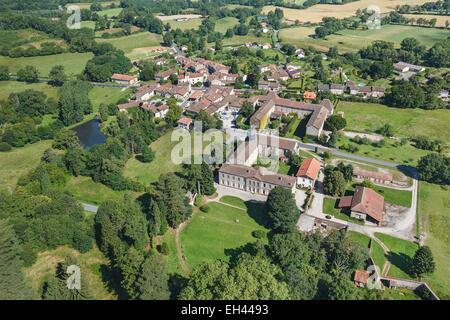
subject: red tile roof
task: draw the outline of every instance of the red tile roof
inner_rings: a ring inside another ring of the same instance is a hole
[[[179,119],[178,122],[179,123],[187,125],[190,125],[192,123],[192,119],[187,117],[183,117]]]
[[[356,270],[354,276],[354,282],[356,282],[360,283],[367,284],[368,278],[369,278],[369,274],[367,271],[363,270]]]
[[[369,188],[358,186],[355,190],[353,197],[351,206],[351,210],[369,215],[371,217],[377,221],[382,221],[382,214],[384,210],[384,197],[380,195],[373,190]]]
[[[297,173],[297,177],[300,177],[305,176],[313,180],[316,180],[318,176],[320,169],[320,163],[317,159],[313,158],[308,158],[303,160],[299,169]]]
[[[316,93],[311,91],[305,91],[303,96],[305,100],[306,99],[312,99],[310,100],[316,99]]]

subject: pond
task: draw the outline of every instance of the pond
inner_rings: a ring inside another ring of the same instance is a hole
[[[71,129],[75,132],[84,148],[88,149],[89,148],[97,144],[103,144],[106,140],[106,136],[101,132],[100,127],[100,120],[96,119],[91,120]]]

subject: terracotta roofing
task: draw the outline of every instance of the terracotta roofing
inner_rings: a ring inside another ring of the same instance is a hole
[[[252,115],[250,119],[250,123],[253,125],[258,125],[258,127],[261,120],[265,116],[272,110],[274,106],[274,102],[271,100],[269,100],[262,106]]]
[[[112,80],[127,81],[135,80],[136,78],[136,76],[133,76],[121,74],[114,73],[111,77]]]
[[[384,197],[380,195],[373,190],[372,189],[360,186],[357,186],[354,193],[351,206],[351,210],[369,215],[371,217],[377,221],[382,221],[382,214],[384,210]]]
[[[376,179],[386,181],[392,181],[393,179],[393,175],[388,173],[375,172],[361,169],[357,168],[354,168],[353,173],[354,176],[358,176],[364,178],[372,179]]]
[[[351,207],[351,203],[353,198],[353,196],[344,196],[339,199],[338,207],[341,208],[346,208]]]
[[[369,273],[365,270],[355,270],[354,278],[354,282],[363,283],[363,284],[367,284],[369,276]]]
[[[297,144],[296,142],[288,139],[282,138],[278,136],[268,135],[258,134],[258,145],[274,146],[284,150],[294,151]]]
[[[154,104],[145,104],[141,106],[144,109],[149,110],[156,114],[162,111],[168,110],[170,108],[167,105],[163,104],[158,106]]]
[[[313,158],[307,158],[302,161],[302,162],[300,167],[297,173],[297,177],[307,177],[312,180],[316,180],[318,176],[320,169],[320,163],[317,159]]]
[[[195,91],[191,94],[190,98],[193,99],[197,99],[203,96],[203,92],[201,91]]]
[[[269,183],[275,185],[282,186],[288,188],[293,188],[296,184],[296,177],[271,172],[264,168],[255,168],[243,165],[229,164],[225,164],[220,168],[219,172],[256,180],[265,183]]]
[[[189,125],[192,123],[192,119],[187,117],[184,117],[180,118],[177,122],[182,124]]]
[[[317,95],[316,94],[315,92],[309,91],[305,91],[303,97],[306,99],[315,99]]]

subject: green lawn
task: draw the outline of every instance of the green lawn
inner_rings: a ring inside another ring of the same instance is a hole
[[[0,81],[0,101],[7,100],[10,94],[19,92],[30,89],[43,92],[48,96],[46,97],[51,97],[57,99],[58,97],[58,89],[45,83],[36,83],[28,84],[23,82],[13,81]]]
[[[265,42],[271,43],[271,42],[270,38],[266,37],[259,37],[251,35],[243,36],[238,36],[236,35],[231,38],[227,38],[223,40],[223,45],[226,46],[234,46],[243,45],[250,42],[253,43],[267,43]]]
[[[227,30],[227,29],[232,28],[237,25],[239,24],[239,20],[233,17],[224,17],[226,18],[219,19],[215,21],[215,31],[218,32],[225,34]]]
[[[132,89],[123,90],[119,88],[113,88],[93,87],[89,93],[89,97],[92,104],[94,108],[94,112],[98,112],[98,108],[101,103],[106,104],[116,104],[119,99],[124,98],[129,98]]]
[[[108,16],[106,17],[111,18],[117,16],[122,12],[123,8],[113,8],[111,9],[106,9],[98,12],[96,13],[100,16]]]
[[[419,216],[420,232],[424,232],[428,235],[425,244],[431,248],[436,264],[436,271],[431,275],[425,277],[425,279],[436,292],[441,299],[450,299],[450,279],[449,275],[450,257],[450,191],[440,186],[424,182],[420,182],[419,187],[419,201],[418,206]]]
[[[100,183],[96,183],[89,177],[80,177],[71,177],[65,186],[64,190],[76,198],[77,200],[91,204],[99,205],[107,200],[121,200],[127,192],[125,191],[116,191]],[[138,193],[132,193],[133,195],[138,196]]]
[[[145,55],[146,48],[159,46],[162,40],[161,36],[153,33],[147,32],[140,32],[128,36],[108,39],[98,39],[97,42],[105,42],[110,43],[120,50],[123,50],[128,57],[133,58],[138,55]]]
[[[401,190],[383,187],[376,185],[375,185],[373,189],[378,193],[383,196],[384,196],[386,202],[396,205],[397,205],[409,208],[411,207],[412,197],[412,192],[407,190]],[[346,190],[353,193],[356,185],[356,184]]]
[[[319,50],[325,51],[332,47],[338,47],[340,52],[356,51],[367,46],[373,41],[380,40],[392,42],[398,47],[403,39],[410,37],[414,37],[427,47],[430,47],[436,43],[448,37],[448,31],[436,28],[425,28],[413,26],[385,25],[380,29],[366,30],[344,30],[340,31],[335,34],[326,37],[326,39],[315,39],[309,36],[314,34],[315,27],[294,27],[280,30],[280,42],[291,43],[300,47],[305,47],[312,46]]]
[[[156,152],[155,159],[149,163],[143,163],[134,158],[129,159],[125,167],[124,175],[135,179],[143,183],[148,184],[152,183],[158,180],[161,173],[175,172],[180,170],[180,166],[175,164],[171,160],[171,155],[172,149],[178,142],[171,142],[171,135],[172,131],[170,131],[151,144],[151,148]]]
[[[171,26],[173,30],[180,29],[184,31],[186,30],[193,29],[198,29],[203,19],[201,18],[196,18],[194,19],[190,19],[183,21],[179,21],[173,20],[167,21]]]
[[[47,141],[40,141],[36,143],[27,145],[23,147],[13,149],[12,151],[6,152],[0,152],[0,188],[3,189],[14,188],[20,176],[24,175],[36,167],[39,163],[42,155],[45,150],[51,146],[51,141],[45,140]]]
[[[245,201],[237,197],[231,196],[223,196],[219,201],[221,202],[245,209],[247,208]]]
[[[415,166],[420,158],[425,155],[430,152],[423,150],[413,147],[411,143],[407,143],[404,145],[398,145],[396,141],[392,139],[385,139],[386,142],[384,146],[380,147],[376,147],[371,145],[359,145],[350,141],[350,139],[346,137],[342,137],[336,146],[341,147],[348,144],[356,146],[358,149],[358,151],[354,153],[365,157],[378,159],[399,164],[405,164]],[[346,152],[345,150],[341,149],[341,151]]]
[[[379,104],[340,101],[335,111],[343,112],[347,122],[346,130],[361,132],[374,132],[385,124],[388,123],[394,127],[396,136],[403,137],[422,135],[432,138],[446,141],[450,141],[450,114],[449,110],[441,109],[437,110],[407,109],[394,108]]]
[[[96,25],[95,21],[90,21],[86,20],[88,21],[81,21],[81,26],[82,28],[86,28],[95,29],[95,25]]]
[[[40,73],[40,77],[48,77],[49,72],[53,66],[58,65],[64,66],[66,74],[73,78],[77,75],[82,73],[88,60],[92,58],[92,53],[65,53],[61,54],[45,56],[30,57],[10,58],[11,57],[0,56],[0,65],[5,65],[9,67],[11,73],[16,74],[18,70],[28,65],[36,67]]]
[[[228,261],[233,250],[257,240],[252,235],[253,231],[258,230],[269,231],[262,226],[261,222],[265,220],[265,214],[261,206],[250,202],[248,211],[231,207],[224,204],[214,203],[209,203],[210,210],[207,214],[200,211],[195,212],[185,229],[181,234],[181,243],[183,251],[190,269],[204,262],[220,259]],[[266,238],[262,239],[267,242]]]
[[[381,272],[385,263],[387,260],[385,256],[384,252],[380,244],[373,240],[368,236],[361,233],[350,231],[349,234],[351,239],[367,248],[369,248],[369,244],[371,246],[370,251],[370,255],[374,262],[376,266],[378,266]]]
[[[0,48],[4,46],[10,47],[14,47],[32,43],[38,41],[49,40],[54,40],[46,34],[42,32],[31,29],[23,29],[19,30],[0,30],[0,39],[2,39],[0,44]]]
[[[385,234],[379,233],[375,233],[375,236],[385,244],[389,248],[388,259],[391,263],[391,266],[388,275],[395,278],[410,279],[411,277],[408,273],[411,262],[413,257],[415,253],[418,248],[417,244],[410,241],[405,240],[393,237]]]
[[[354,223],[362,225],[364,225],[364,221],[351,217],[347,214],[342,212],[339,208],[336,208],[337,199],[331,198],[324,198],[323,207],[323,211],[324,213],[335,217],[335,218]]]
[[[171,274],[177,274],[181,275],[186,276],[182,269],[179,261],[178,258],[176,250],[176,241],[175,230],[171,229],[169,229],[165,234],[164,236],[158,238],[158,243],[160,244],[164,242],[168,244],[169,252],[166,258],[168,268],[168,272]]]

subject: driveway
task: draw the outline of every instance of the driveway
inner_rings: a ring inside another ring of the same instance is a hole
[[[221,185],[215,183],[216,191],[218,195],[216,199],[218,200],[224,196],[232,196],[237,197],[245,201],[257,201],[266,202],[267,198],[267,196],[252,193],[234,188]]]

